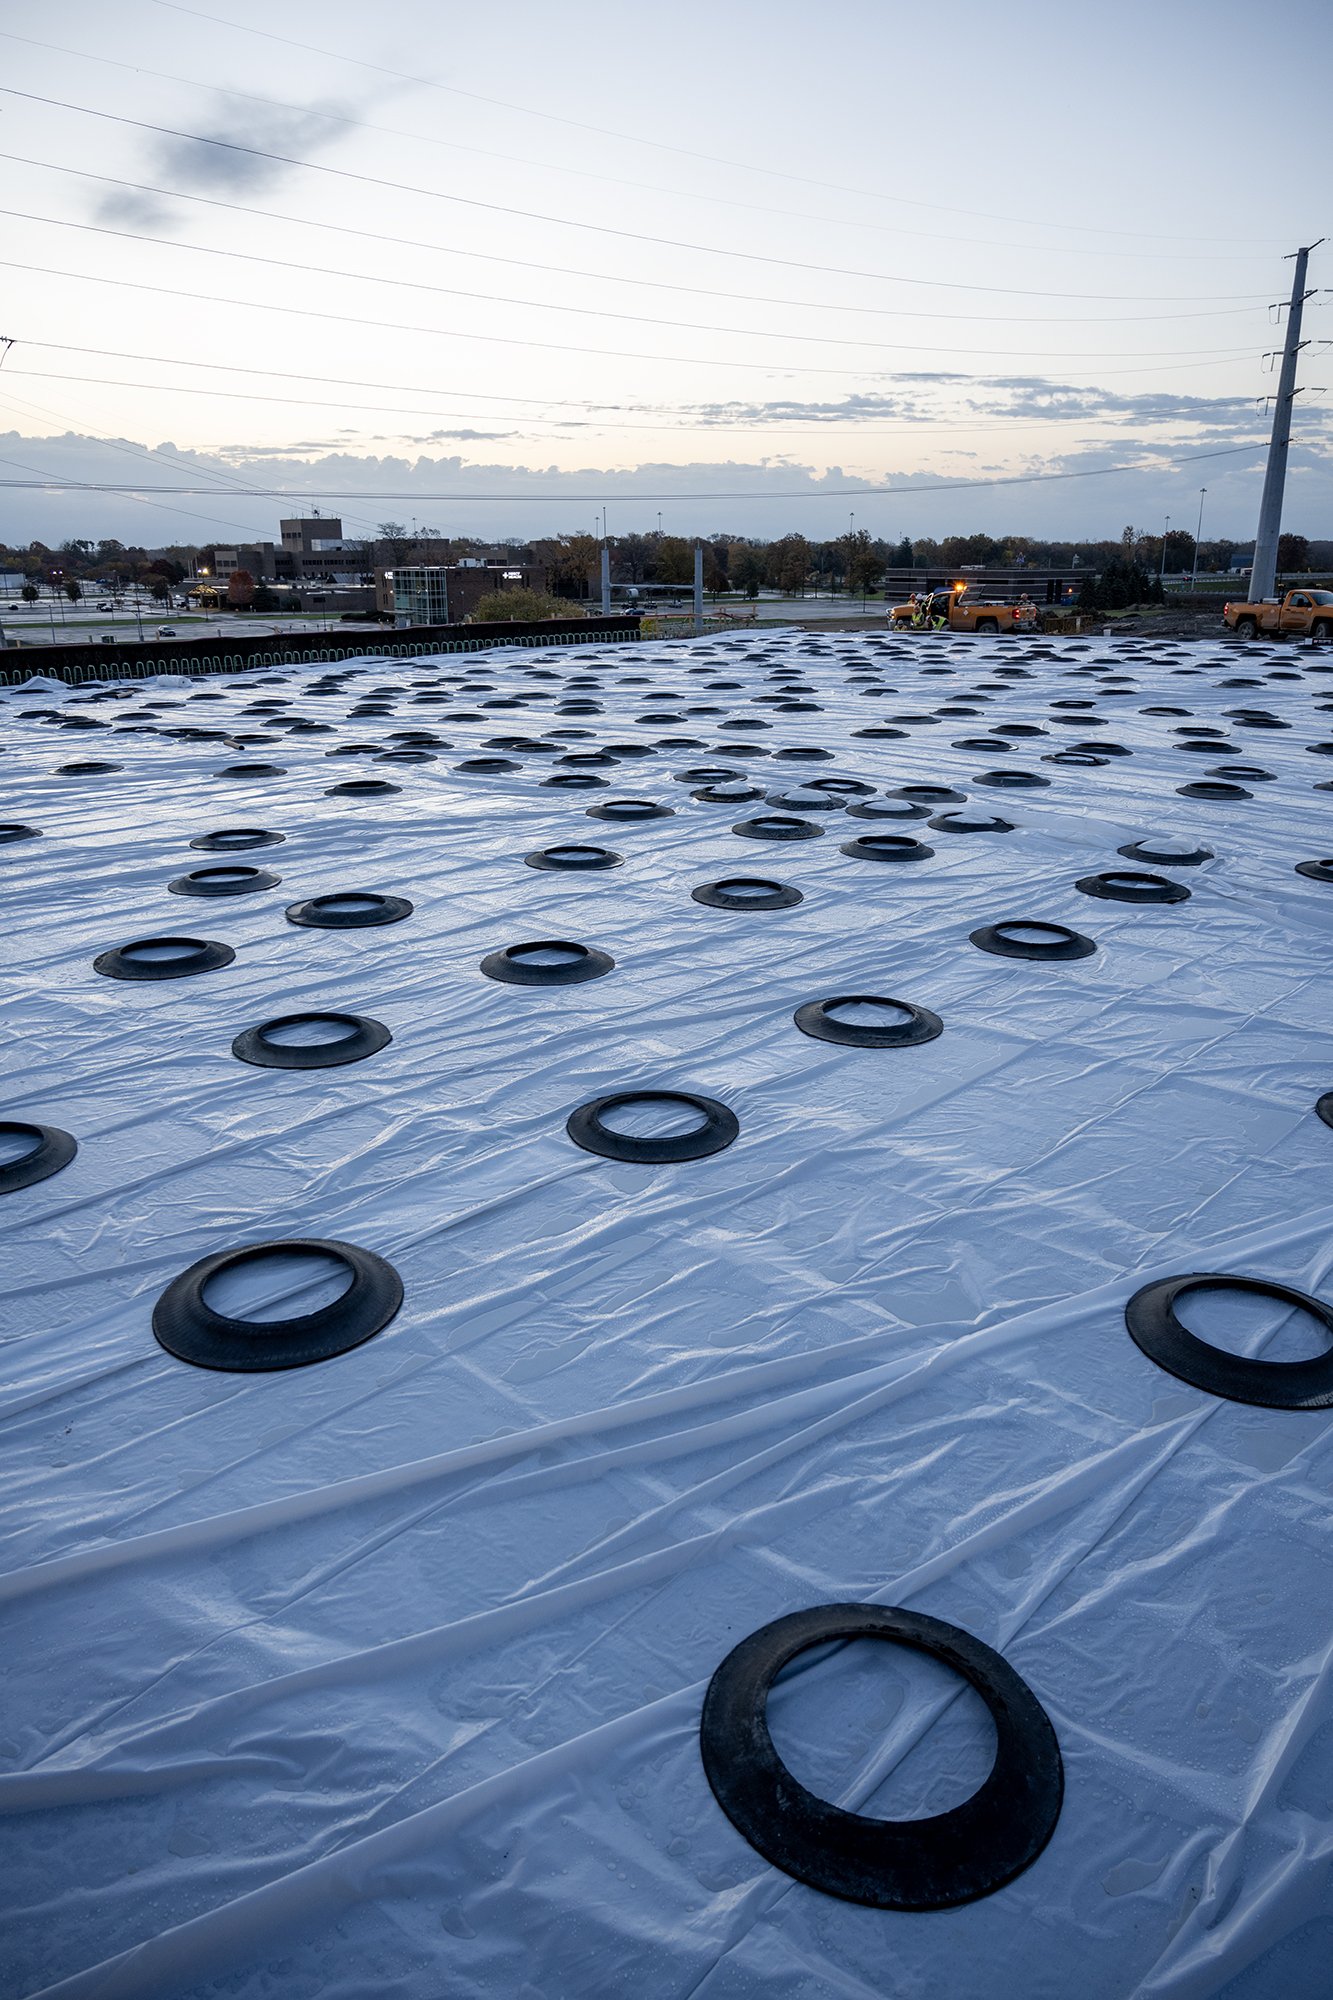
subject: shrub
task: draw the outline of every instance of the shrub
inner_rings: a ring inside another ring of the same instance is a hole
[[[494,592],[483,597],[471,615],[469,622],[531,622],[555,618],[580,620],[585,614],[580,606],[526,587],[515,587]]]

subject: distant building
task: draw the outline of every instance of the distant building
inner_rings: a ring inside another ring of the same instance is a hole
[[[255,582],[271,582],[290,572],[282,564],[283,552],[276,550],[272,541],[257,544],[228,547],[215,546],[213,553],[212,580],[224,590],[232,575],[240,570],[247,572]]]
[[[472,558],[453,565],[408,565],[376,570],[376,599],[378,611],[400,625],[433,625],[465,622],[485,595],[519,585],[541,590],[545,585],[541,566],[484,563]]]
[[[367,552],[364,543],[344,540],[341,518],[316,515],[308,518],[293,518],[280,521],[282,551],[290,566],[289,574],[295,582],[312,578],[358,582],[367,569]]]

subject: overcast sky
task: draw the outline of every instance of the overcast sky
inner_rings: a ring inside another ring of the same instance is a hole
[[[73,0],[59,10],[8,10],[0,46],[7,355],[0,390],[0,478],[136,484],[139,496],[0,490],[0,535],[11,540],[87,533],[147,543],[273,533],[288,500],[244,497],[254,485],[313,495],[356,534],[389,517],[490,534],[590,529],[604,504],[611,533],[654,528],[833,534],[855,524],[891,536],[985,529],[1076,535],[1193,524],[1206,486],[1205,532],[1252,535],[1262,473],[1264,353],[1282,338],[1268,307],[1291,286],[1289,250],[1333,228],[1333,127],[1299,80],[1328,42],[1328,10],[1313,0],[1276,0],[1259,17],[1229,0],[919,5],[849,0],[821,9],[774,0],[631,9],[599,0],[507,0],[503,10],[365,0],[221,0],[220,11],[157,0]],[[1285,524],[1333,536],[1333,414],[1303,397]],[[1333,383],[1333,350],[1310,347],[1302,380]],[[994,479],[1096,470],[1098,475],[984,489]],[[1333,313],[1312,299],[1306,334],[1333,335]],[[1332,245],[1314,257],[1310,282],[1333,284]]]

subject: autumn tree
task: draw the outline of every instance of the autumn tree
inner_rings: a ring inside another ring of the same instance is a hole
[[[1279,536],[1277,556],[1277,568],[1280,573],[1302,572],[1310,569],[1310,546],[1308,538],[1301,534],[1283,533]]]
[[[252,576],[246,569],[239,568],[232,573],[228,581],[226,602],[231,610],[240,610],[250,607],[255,595],[255,584]],[[165,579],[161,579],[163,583],[165,595]],[[154,589],[155,597],[158,592]]]

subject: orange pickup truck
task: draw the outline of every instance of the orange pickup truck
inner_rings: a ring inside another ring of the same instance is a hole
[[[1026,598],[1016,605],[1004,605],[966,600],[966,585],[959,583],[948,589],[940,589],[914,596],[909,602],[893,607],[889,615],[889,624],[896,629],[941,630],[987,634],[1036,631],[1038,624],[1037,608]]]
[[[1241,638],[1254,638],[1264,634],[1306,636],[1325,641],[1333,641],[1333,592],[1320,589],[1297,589],[1289,591],[1281,601],[1225,603],[1223,614],[1225,624]]]

